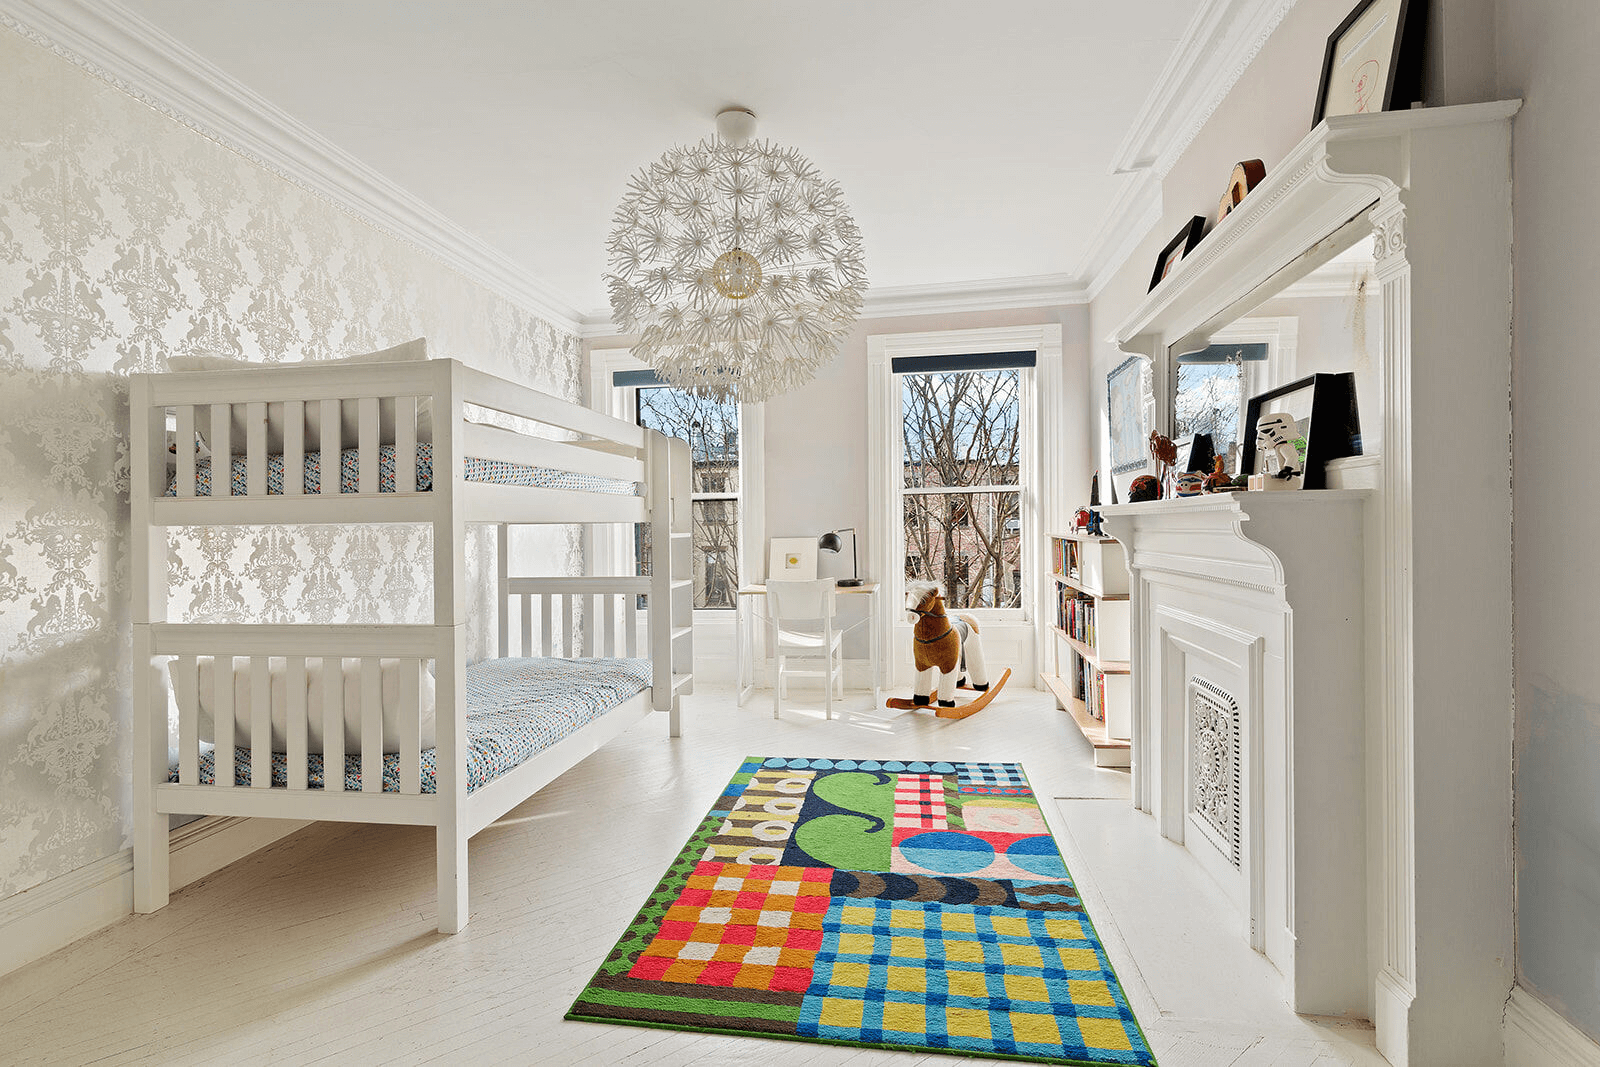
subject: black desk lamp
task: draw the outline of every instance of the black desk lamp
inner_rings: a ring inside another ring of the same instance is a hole
[[[844,528],[823,534],[818,539],[818,548],[822,551],[837,553],[841,551],[842,546],[839,534],[850,532],[852,538],[852,577],[838,579],[835,584],[840,587],[855,587],[864,584],[858,573],[856,536],[854,528]]]

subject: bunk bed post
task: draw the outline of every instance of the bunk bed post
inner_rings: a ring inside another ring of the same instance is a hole
[[[134,904],[136,912],[149,913],[166,906],[169,896],[168,817],[156,810],[155,786],[167,776],[168,735],[166,702],[154,699],[165,691],[152,664],[151,624],[167,621],[166,528],[151,525],[151,502],[165,490],[165,409],[153,406],[150,377],[144,373],[131,376],[131,522],[133,666],[132,670],[134,850]]]
[[[467,710],[465,688],[466,648],[465,603],[465,510],[463,457],[458,436],[463,420],[459,363],[451,359],[437,362],[434,388],[433,549],[434,622],[439,636],[436,653],[436,742],[438,930],[449,935],[459,932],[468,922],[468,829],[465,762]]]
[[[510,606],[509,565],[509,524],[499,522],[495,525],[496,535],[497,578],[495,604],[497,618],[498,656],[503,659],[509,656],[509,622]],[[526,648],[528,638],[524,627],[523,643]]]
[[[670,440],[658,430],[647,430],[646,437],[647,510],[651,528],[651,555],[648,628],[652,673],[652,703],[655,710],[669,712],[669,736],[679,737],[678,709],[672,689],[671,590],[672,560],[675,548],[672,537],[670,481]]]

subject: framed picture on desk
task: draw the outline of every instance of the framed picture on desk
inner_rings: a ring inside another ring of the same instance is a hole
[[[769,542],[769,561],[767,573],[767,580],[813,580],[817,578],[817,539],[813,537],[799,538],[772,538]]]

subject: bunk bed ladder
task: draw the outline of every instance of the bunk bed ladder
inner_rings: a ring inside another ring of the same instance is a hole
[[[647,443],[647,469],[652,551],[650,632],[654,707],[670,713],[670,735],[679,736],[679,697],[693,692],[693,617],[691,463],[688,443],[650,430]]]

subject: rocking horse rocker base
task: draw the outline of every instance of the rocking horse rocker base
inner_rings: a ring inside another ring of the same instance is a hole
[[[1011,670],[1006,668],[1000,678],[971,701],[949,705],[938,702],[927,701],[920,703],[913,699],[893,697],[887,699],[885,707],[897,710],[915,710],[924,709],[933,710],[938,718],[959,719],[968,717],[984,709],[1005,685],[1011,674]]]

